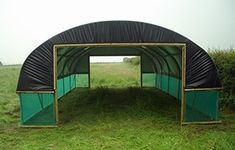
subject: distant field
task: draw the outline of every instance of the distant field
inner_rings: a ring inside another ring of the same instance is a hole
[[[140,66],[130,66],[129,64],[117,63],[113,63],[109,64],[91,64],[90,66],[91,76],[90,74],[91,82],[91,87],[96,87],[103,86],[119,88],[130,87],[140,87]]]
[[[91,64],[91,85],[96,88],[86,89],[77,88],[66,96],[62,98],[59,104],[60,122],[60,127],[51,129],[23,129],[17,127],[19,119],[19,103],[17,95],[15,93],[16,85],[20,69],[20,66],[0,67],[0,150],[37,149],[112,149],[169,149],[183,149],[187,150],[210,149],[221,149],[230,150],[235,149],[235,114],[229,114],[221,111],[221,118],[224,123],[220,125],[186,126],[181,127],[179,124],[180,112],[180,107],[177,100],[155,89],[139,88],[139,68],[120,63],[114,64]]]

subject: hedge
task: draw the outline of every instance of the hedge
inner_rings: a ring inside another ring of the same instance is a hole
[[[235,51],[234,49],[220,50],[219,49],[215,50],[210,50],[209,48],[208,53],[211,57],[216,65],[221,82],[224,89],[221,91],[220,96],[220,104],[221,108],[232,110],[235,110]]]

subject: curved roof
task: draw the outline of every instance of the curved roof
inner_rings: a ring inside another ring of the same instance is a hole
[[[17,90],[25,91],[34,90],[53,90],[53,45],[58,44],[76,44],[99,43],[186,43],[186,88],[204,88],[219,87],[221,86],[218,77],[216,68],[213,62],[209,56],[204,50],[194,43],[185,37],[175,32],[165,28],[158,26],[146,23],[141,22],[125,21],[107,21],[105,22],[97,22],[79,26],[68,30],[61,33],[51,38],[42,44],[38,47],[28,56],[23,65],[20,74]]]

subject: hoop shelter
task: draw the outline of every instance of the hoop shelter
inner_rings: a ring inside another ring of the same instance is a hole
[[[181,124],[200,123],[198,124],[211,123],[219,123],[218,110],[219,92],[221,86],[215,65],[207,53],[197,45],[185,37],[177,33],[162,27],[142,22],[124,21],[107,21],[87,24],[70,29],[55,36],[43,43],[28,56],[23,65],[20,74],[17,88],[17,92],[20,98],[21,126],[28,127],[53,127],[58,125],[59,116],[58,113],[58,100],[73,89],[77,87],[90,87],[90,75],[89,60],[90,56],[140,56],[141,60],[141,86],[157,88],[179,100],[181,104]]]

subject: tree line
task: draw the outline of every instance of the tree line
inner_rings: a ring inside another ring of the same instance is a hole
[[[134,56],[136,57],[127,57],[123,58],[123,62],[129,64],[136,66],[140,64],[140,57],[138,56]]]

